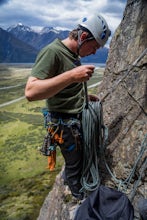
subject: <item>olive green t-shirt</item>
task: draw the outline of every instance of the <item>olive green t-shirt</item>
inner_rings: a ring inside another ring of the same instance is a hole
[[[40,79],[45,79],[50,78],[63,73],[64,72],[72,69],[79,65],[81,65],[80,62],[79,57],[65,46],[59,39],[56,39],[50,44],[43,48],[38,55],[35,63],[32,69],[32,76],[36,77]],[[47,106],[50,112],[51,111],[67,113],[78,113],[82,111],[83,107],[84,96],[84,92],[83,83],[73,83],[52,97],[46,100]]]

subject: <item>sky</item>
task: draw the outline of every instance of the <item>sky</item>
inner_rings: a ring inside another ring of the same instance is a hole
[[[43,27],[54,27],[60,29],[66,29],[71,30],[77,27],[77,25],[81,22],[83,18],[89,14],[99,13],[105,18],[112,33],[113,34],[120,23],[123,16],[123,14],[127,1],[128,0],[27,0],[0,0],[0,28],[6,29],[11,26],[16,24],[21,23],[34,29],[37,30],[41,29]]]

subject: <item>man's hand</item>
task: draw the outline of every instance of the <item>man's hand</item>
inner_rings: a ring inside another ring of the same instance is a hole
[[[93,65],[82,65],[80,66],[79,66],[75,68],[70,71],[72,75],[73,82],[84,82],[88,81],[94,72],[95,66]]]
[[[98,96],[91,94],[88,95],[88,100],[91,101],[99,101],[99,100]]]

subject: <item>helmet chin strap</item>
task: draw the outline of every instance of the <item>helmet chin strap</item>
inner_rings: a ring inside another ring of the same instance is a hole
[[[82,31],[83,30],[78,30],[78,44],[77,53],[79,56],[79,52],[81,47],[83,43],[81,40],[80,35],[81,37]]]
[[[78,30],[78,44],[77,53],[79,56],[79,52],[81,47],[86,41],[92,40],[95,38],[93,36],[85,39],[84,39],[82,42],[80,37],[83,32],[82,30]]]

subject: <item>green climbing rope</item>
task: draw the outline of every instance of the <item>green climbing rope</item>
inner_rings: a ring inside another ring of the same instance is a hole
[[[118,190],[123,192],[125,193],[131,182],[132,178],[133,178],[138,165],[142,158],[144,154],[147,149],[147,134],[146,134],[144,139],[141,145],[140,151],[137,157],[131,170],[129,175],[128,176],[125,180],[119,179],[113,174],[107,162],[106,163],[105,153],[103,152],[102,156],[104,160],[105,164],[106,167],[109,173],[114,181],[118,187]],[[132,190],[130,194],[130,200],[133,201],[138,185],[143,173],[147,167],[147,157],[141,168],[141,171],[137,181],[134,188]]]
[[[83,156],[84,154],[83,163],[83,170],[81,179],[82,189],[84,191],[94,191],[100,184],[100,178],[98,170],[98,161],[100,157],[101,153],[101,151],[104,151],[106,145],[106,141],[108,136],[108,131],[106,127],[104,126],[103,122],[102,103],[99,101],[95,102],[92,102],[86,103],[85,107],[83,110],[82,120],[83,132],[83,138],[84,142],[83,151],[84,149]]]

